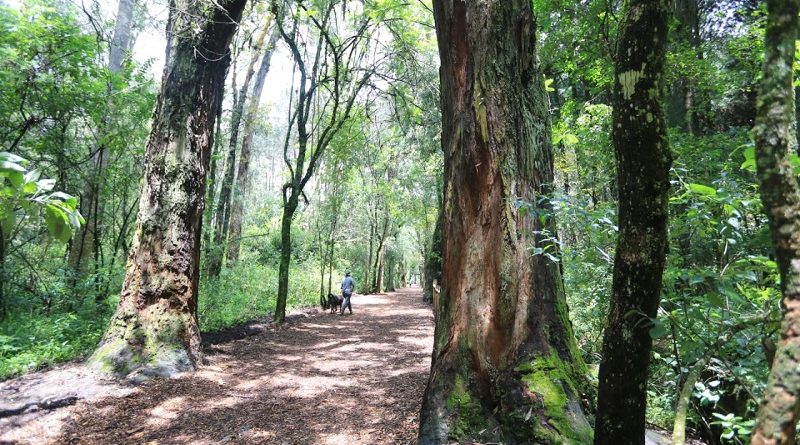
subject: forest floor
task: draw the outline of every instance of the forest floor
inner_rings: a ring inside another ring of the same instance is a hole
[[[250,324],[204,338],[207,361],[197,372],[170,379],[158,379],[135,386],[100,380],[78,363],[0,383],[0,444],[257,444],[300,445],[413,444],[416,438],[419,410],[430,367],[433,331],[431,307],[422,303],[420,288],[409,288],[383,295],[354,295],[354,315],[341,316],[313,309],[291,315],[283,326],[277,327],[268,322]],[[71,405],[49,410],[54,405]],[[24,407],[24,413],[10,415]]]

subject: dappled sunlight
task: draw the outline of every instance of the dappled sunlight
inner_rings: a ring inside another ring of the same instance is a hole
[[[134,443],[325,444],[367,444],[412,443],[416,435],[417,419],[430,366],[433,326],[430,308],[422,303],[418,290],[407,290],[382,296],[359,296],[354,301],[354,316],[343,316],[321,312],[294,320],[279,328],[267,327],[262,333],[241,339],[212,345],[207,348],[207,364],[193,374],[173,379],[160,379],[147,383],[137,392],[124,399],[106,399],[79,409],[74,424],[68,425],[60,440],[65,441],[80,429],[81,444]]]
[[[147,425],[148,428],[164,426],[168,422],[178,418],[180,412],[188,408],[186,397],[178,396],[165,401],[150,410]]]
[[[405,343],[416,346],[423,350],[429,346],[430,341],[426,338],[418,336],[408,337],[410,336],[401,336],[396,338],[398,342]]]

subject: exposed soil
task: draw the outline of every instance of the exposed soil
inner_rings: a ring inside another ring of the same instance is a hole
[[[421,400],[430,366],[433,326],[430,307],[422,303],[419,288],[409,288],[392,294],[353,296],[354,316],[314,311],[292,317],[281,328],[262,322],[205,337],[208,363],[196,372],[171,379],[158,379],[134,388],[99,381],[77,365],[31,376],[27,387],[18,379],[0,384],[0,406],[19,403],[21,394],[36,392],[30,381],[49,381],[58,388],[50,398],[78,397],[76,404],[47,412],[37,411],[0,419],[0,443],[39,444],[292,444],[415,444]],[[84,387],[109,388],[109,392],[96,391],[87,393],[81,382],[95,382]]]

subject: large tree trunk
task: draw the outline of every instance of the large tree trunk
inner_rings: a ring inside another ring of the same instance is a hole
[[[105,146],[101,145],[94,149],[91,162],[92,170],[88,179],[86,189],[82,195],[80,212],[84,217],[85,221],[72,241],[68,260],[71,268],[80,273],[85,272],[88,260],[96,260],[97,247],[101,241],[100,237],[99,216],[101,209],[101,202],[102,182],[104,178],[106,161]],[[132,19],[135,6],[135,0],[120,0],[118,7],[114,32],[110,45],[108,70],[113,75],[121,72],[123,62],[131,43]],[[107,133],[110,129],[109,117],[104,117],[101,132]],[[113,93],[110,81],[108,87],[109,93]],[[103,295],[98,292],[98,299]]]
[[[782,333],[771,369],[767,387],[759,410],[756,428],[752,437],[752,443],[758,445],[794,444],[795,429],[800,411],[800,309],[800,190],[790,156],[796,149],[796,125],[792,85],[795,44],[800,26],[798,22],[800,0],[767,0],[768,18],[765,47],[766,51],[761,86],[757,103],[757,118],[755,127],[757,168],[762,200],[768,218],[781,279],[783,316]]]
[[[559,263],[531,253],[531,245],[545,242],[534,234],[556,230],[547,198],[553,179],[550,126],[542,73],[536,59],[535,22],[530,0],[489,0],[485,1],[435,0],[433,4],[441,61],[441,80],[445,174],[443,237],[443,289],[435,309],[436,325],[432,368],[421,411],[420,445],[468,441],[518,443],[566,443],[583,444],[591,442],[591,429],[580,406],[586,370],[576,345],[568,315]],[[518,212],[517,197],[535,207],[534,212]]]
[[[332,281],[333,263],[335,248],[335,241],[332,237],[329,242],[328,263],[328,275],[327,294],[332,293]]]
[[[612,125],[617,162],[619,231],[614,266],[611,302],[604,342],[599,378],[598,407],[595,429],[595,444],[613,445],[640,444],[644,443],[647,378],[652,342],[649,332],[658,309],[668,240],[667,232],[670,153],[660,84],[663,70],[671,7],[668,0],[628,0],[616,57]]]
[[[379,294],[384,292],[385,288],[385,276],[384,278],[385,266],[386,248],[382,241],[381,246],[378,251],[377,263],[375,270],[375,284],[373,292]]]
[[[145,170],[136,230],[118,307],[101,342],[90,361],[97,368],[122,374],[138,371],[145,375],[166,375],[194,369],[201,357],[199,330],[196,317],[201,226],[206,172],[208,168],[216,111],[220,102],[229,60],[228,48],[246,0],[206,1],[171,0],[167,32],[166,64],[150,137],[146,150]]]
[[[253,140],[255,133],[255,124],[261,96],[270,65],[275,46],[280,35],[276,26],[274,26],[259,67],[245,118],[239,165],[231,206],[229,232],[229,244],[227,254],[227,259],[230,265],[234,265],[238,260],[241,242],[241,232],[243,213],[243,206],[249,184],[250,164]]]

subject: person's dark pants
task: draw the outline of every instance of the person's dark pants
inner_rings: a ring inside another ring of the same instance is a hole
[[[341,306],[341,309],[340,314],[343,314],[346,307],[348,309],[350,314],[352,314],[352,308],[350,303],[350,299],[352,295],[353,294],[343,294],[343,302]]]

